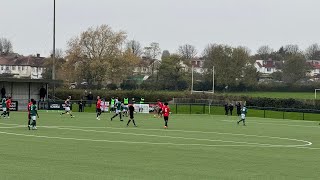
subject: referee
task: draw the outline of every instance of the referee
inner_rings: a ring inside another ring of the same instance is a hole
[[[134,125],[134,127],[137,127],[135,123],[134,116],[134,112],[135,110],[133,105],[131,103],[129,106],[129,115],[130,117],[128,121],[127,126],[128,127],[130,122],[132,121]]]

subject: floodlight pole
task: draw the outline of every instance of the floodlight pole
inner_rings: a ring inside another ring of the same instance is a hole
[[[53,11],[54,11],[53,14],[53,51],[52,58],[53,62],[52,67],[52,80],[55,80],[55,23],[56,19],[55,15],[56,17],[56,13],[55,10],[56,12],[56,7],[55,3],[56,1],[54,0]]]
[[[192,77],[191,90],[191,95],[193,93],[194,81],[194,71],[193,73],[194,69],[194,67],[192,64]]]
[[[54,0],[53,3],[54,3],[53,6],[53,46],[52,63],[52,72],[53,88],[53,98],[55,98],[55,75],[56,77],[55,72],[55,59],[56,53],[55,55],[56,43],[56,23],[55,25],[56,21],[56,0]]]
[[[212,71],[213,75],[213,80],[212,78],[213,82],[212,91],[214,95],[215,89],[214,91],[215,82],[214,84],[215,74],[214,65],[212,70],[213,72]]]

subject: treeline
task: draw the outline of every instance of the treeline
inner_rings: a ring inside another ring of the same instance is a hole
[[[211,90],[213,85],[212,76],[212,67],[215,67],[215,86],[217,90],[254,90],[260,88],[259,81],[264,76],[259,73],[254,65],[256,60],[273,60],[279,71],[275,72],[268,78],[272,78],[272,82],[278,82],[285,85],[282,87],[292,87],[306,84],[309,78],[307,75],[313,68],[305,62],[308,60],[320,60],[320,48],[318,44],[313,44],[305,50],[301,50],[298,45],[285,45],[276,50],[271,49],[269,46],[261,46],[254,55],[249,48],[243,46],[235,47],[223,44],[210,44],[205,48],[203,52],[198,52],[195,46],[188,44],[182,45],[178,47],[176,52],[171,53],[167,50],[161,50],[159,43],[153,42],[144,48],[138,40],[128,40],[126,32],[113,30],[110,26],[104,25],[96,27],[92,27],[72,38],[68,41],[68,45],[66,51],[57,50],[55,65],[57,78],[64,81],[65,88],[69,88],[70,84],[75,82],[79,84],[83,83],[85,88],[96,89],[106,88],[109,89],[124,89],[131,90],[136,89],[159,90],[190,90],[191,86],[191,68],[193,60],[200,60],[204,62],[201,66],[204,72],[194,73],[194,90]],[[51,79],[53,62],[50,56],[46,61],[46,70],[43,75],[45,79]],[[0,51],[12,51],[12,44],[6,39],[0,43]],[[4,49],[2,44],[8,45]]]

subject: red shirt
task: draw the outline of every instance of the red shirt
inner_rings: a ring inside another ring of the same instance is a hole
[[[33,104],[33,102],[29,102],[27,107],[28,109],[29,114],[30,114],[30,110],[32,109],[30,109]]]
[[[96,108],[101,109],[101,99],[98,99],[96,106]]]
[[[11,107],[11,99],[9,99],[6,101],[6,105],[8,109],[9,108]]]
[[[162,102],[159,101],[157,104],[158,104],[159,108],[161,108],[162,110],[163,106]]]
[[[163,106],[162,110],[163,116],[168,117],[170,112],[170,108],[167,106]]]

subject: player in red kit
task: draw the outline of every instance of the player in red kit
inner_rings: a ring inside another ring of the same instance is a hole
[[[168,127],[168,123],[170,111],[170,108],[168,107],[168,103],[165,103],[163,107],[162,108],[162,113],[164,118],[165,124],[164,128],[167,129]]]
[[[8,118],[10,118],[10,109],[12,101],[11,102],[11,97],[8,97],[8,98],[6,102],[6,106],[7,110],[6,115],[7,113]]]
[[[31,107],[33,104],[34,99],[30,99],[32,100],[28,103],[27,107],[28,111],[28,127],[30,131],[30,127],[31,123],[30,125],[31,119],[31,114],[30,113]]]
[[[100,96],[97,96],[96,110],[97,116],[97,120],[100,120],[101,110],[101,101]]]

